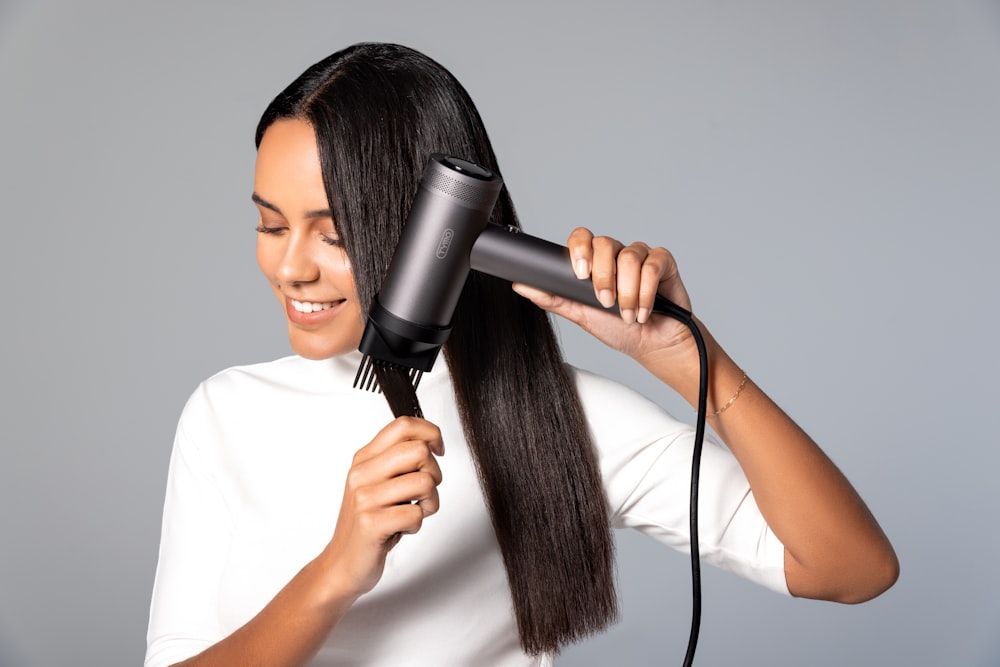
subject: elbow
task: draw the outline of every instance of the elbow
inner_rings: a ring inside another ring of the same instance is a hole
[[[887,552],[869,560],[864,570],[846,590],[835,601],[846,604],[859,604],[875,599],[891,588],[899,578],[900,568],[898,559],[894,551],[890,547]]]
[[[845,604],[860,604],[880,596],[895,584],[900,574],[900,565],[894,550],[886,543],[883,548],[875,550],[860,558],[856,551],[853,558],[836,558],[824,559],[824,564],[814,563],[813,567],[803,566],[800,562],[786,558],[786,576],[792,596],[830,601]]]

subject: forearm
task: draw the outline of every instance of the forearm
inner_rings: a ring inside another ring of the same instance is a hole
[[[325,553],[308,564],[253,618],[230,635],[199,654],[179,664],[185,667],[224,665],[291,667],[307,664],[316,653],[326,638],[357,598],[339,592]]]
[[[743,387],[736,399],[716,417],[711,414],[726,405],[739,389],[744,374],[702,326],[709,358],[709,423],[735,455],[747,477],[761,513],[786,550],[785,566],[787,585],[794,595],[847,602],[860,602],[878,595],[895,582],[899,565],[889,541],[853,487],[814,441],[750,380]],[[697,357],[689,351],[671,350],[639,360],[648,369],[684,396],[692,405],[697,405],[698,379]]]

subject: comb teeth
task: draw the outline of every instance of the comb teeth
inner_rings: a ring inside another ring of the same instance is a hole
[[[414,390],[418,387],[423,374],[419,369],[409,368],[390,362],[378,359],[366,354],[359,365],[358,371],[352,387],[382,394],[375,372],[376,365],[383,369],[398,368],[407,368],[407,376]]]
[[[359,365],[358,371],[354,380],[353,387],[368,391],[377,391],[377,386],[373,366],[374,360],[371,356],[366,354]]]

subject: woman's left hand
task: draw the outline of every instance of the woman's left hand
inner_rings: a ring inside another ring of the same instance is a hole
[[[590,230],[581,227],[574,230],[567,241],[575,273],[579,279],[592,278],[597,299],[608,308],[618,303],[618,314],[590,307],[517,282],[513,289],[540,307],[574,322],[603,342],[643,363],[646,357],[676,352],[689,353],[695,349],[687,326],[671,318],[652,313],[654,298],[658,294],[687,310],[691,308],[689,296],[683,285],[673,256],[663,247],[652,248],[641,241],[627,245],[609,236],[595,236]]]

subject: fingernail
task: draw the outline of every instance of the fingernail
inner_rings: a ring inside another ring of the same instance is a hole
[[[577,278],[582,279],[587,278],[590,272],[589,265],[586,259],[581,258],[576,261],[574,267],[575,273]]]
[[[615,305],[615,301],[614,296],[610,289],[603,289],[598,292],[598,300],[604,307],[609,308]]]
[[[625,309],[621,311],[622,319],[628,324],[634,323],[636,314],[634,310],[629,309]]]
[[[638,310],[637,322],[643,325],[647,321],[652,311],[648,308],[643,307]]]

